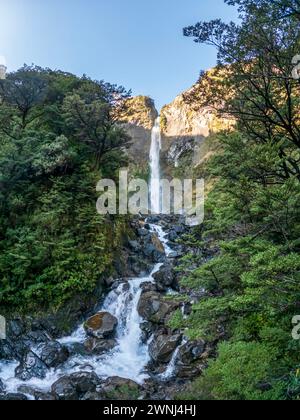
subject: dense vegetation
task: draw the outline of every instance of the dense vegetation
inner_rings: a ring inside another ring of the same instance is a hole
[[[185,397],[203,399],[300,399],[300,344],[292,336],[292,318],[300,312],[300,83],[292,77],[292,58],[300,52],[300,5],[299,1],[227,0],[228,4],[239,5],[240,23],[228,25],[220,21],[203,22],[185,29],[185,35],[194,37],[195,41],[216,46],[218,50],[219,65],[213,78],[203,74],[203,83],[208,86],[207,97],[197,96],[194,91],[188,99],[197,108],[205,103],[216,104],[217,112],[236,118],[236,129],[218,135],[219,149],[206,168],[206,174],[216,180],[206,203],[206,216],[204,228],[198,228],[186,241],[204,250],[201,256],[187,255],[182,261],[181,272],[185,273],[183,285],[196,291],[206,289],[206,296],[193,306],[192,314],[185,321],[178,312],[172,321],[173,326],[186,326],[189,337],[196,338],[203,337],[218,344],[217,352],[202,376],[190,387]]]
[[[15,73],[11,73],[0,85],[0,280],[0,305],[2,313],[8,310],[28,310],[41,307],[58,306],[79,292],[93,291],[102,274],[111,270],[111,261],[119,240],[118,234],[122,228],[120,220],[101,217],[96,213],[96,182],[103,176],[113,177],[117,168],[126,161],[123,153],[129,142],[127,135],[115,124],[114,117],[116,110],[128,95],[123,88],[50,70],[26,66]]]

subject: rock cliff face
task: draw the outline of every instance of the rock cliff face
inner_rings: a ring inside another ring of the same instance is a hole
[[[216,109],[203,103],[202,99],[211,89],[209,80],[214,77],[214,69],[205,73],[204,77],[190,89],[176,97],[173,102],[163,107],[161,111],[162,149],[161,163],[164,175],[171,175],[172,169],[182,166],[193,168],[203,163],[212,153],[206,141],[212,135],[233,125],[233,121],[224,117],[218,117]],[[120,113],[119,120],[133,141],[129,153],[133,167],[140,173],[147,174],[149,166],[149,154],[151,142],[151,131],[158,114],[153,100],[145,96],[137,96],[126,101],[124,110]]]
[[[176,97],[174,101],[162,108],[161,115],[161,124],[163,139],[163,147],[165,162],[169,165],[178,167],[181,160],[189,154],[192,166],[197,166],[205,159],[204,150],[207,152],[207,148],[203,146],[205,140],[213,134],[232,126],[233,121],[224,117],[221,118],[217,116],[216,108],[201,103],[201,97],[205,95],[210,88],[209,81],[209,77],[214,77],[214,70],[206,72],[205,77],[193,86],[192,88]]]
[[[151,98],[144,96],[138,96],[129,99],[126,101],[124,109],[119,115],[118,119],[132,139],[132,144],[129,151],[130,158],[133,165],[138,167],[142,171],[147,171],[148,168],[149,154],[151,143],[151,131],[154,125],[155,120],[158,115],[154,102]]]

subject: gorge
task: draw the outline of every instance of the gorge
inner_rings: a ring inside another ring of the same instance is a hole
[[[149,152],[150,180],[150,196],[152,215],[147,218],[139,218],[135,221],[137,228],[137,241],[130,241],[134,254],[141,253],[149,260],[149,267],[154,264],[148,274],[143,270],[138,277],[117,279],[110,284],[107,296],[96,305],[97,312],[89,316],[70,336],[52,338],[48,331],[25,331],[21,320],[12,321],[13,333],[8,339],[0,344],[1,358],[9,355],[9,360],[0,361],[0,381],[3,399],[90,399],[105,398],[109,393],[105,388],[128,387],[131,393],[148,398],[157,393],[161,386],[167,390],[169,386],[161,385],[169,382],[174,377],[180,357],[180,349],[200,346],[199,354],[203,353],[203,343],[192,343],[179,332],[173,331],[167,326],[167,318],[182,305],[169,299],[177,295],[178,287],[173,270],[173,266],[182,254],[182,248],[175,243],[171,234],[175,228],[179,236],[188,230],[183,218],[161,215],[160,179],[161,175],[160,156],[162,146],[160,117],[156,117],[151,133],[151,144]],[[15,330],[21,330],[17,337],[13,335]],[[17,350],[13,341],[17,338]]]

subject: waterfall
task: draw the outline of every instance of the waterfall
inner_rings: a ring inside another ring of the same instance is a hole
[[[100,311],[107,311],[116,317],[118,321],[116,336],[117,345],[114,349],[102,355],[90,355],[75,350],[72,356],[56,370],[52,369],[48,371],[47,376],[43,379],[33,378],[25,382],[15,377],[15,370],[20,362],[14,361],[0,361],[0,379],[5,383],[6,392],[17,393],[20,386],[25,385],[39,391],[49,392],[53,383],[63,376],[78,372],[92,371],[102,378],[117,376],[134,380],[139,383],[143,383],[149,376],[145,370],[150,360],[149,349],[149,342],[145,343],[142,339],[143,334],[141,325],[143,321],[138,312],[138,305],[142,292],[142,284],[147,283],[154,283],[153,275],[161,269],[162,263],[157,263],[148,277],[131,278],[121,283],[108,294],[100,306]],[[80,325],[71,336],[60,339],[60,343],[72,349],[80,348],[88,338],[83,325]],[[170,254],[171,250],[168,246],[166,234],[160,226],[151,224],[151,232],[156,233],[166,248],[166,255]],[[39,348],[32,349],[39,357]]]
[[[151,140],[150,157],[150,167],[151,171],[150,186],[150,190],[151,210],[152,214],[159,214],[161,210],[161,205],[160,182],[160,161],[161,141],[160,118],[158,117],[155,122],[155,124],[152,130]]]

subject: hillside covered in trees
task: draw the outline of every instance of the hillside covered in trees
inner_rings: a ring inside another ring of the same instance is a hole
[[[126,228],[124,222],[116,219],[101,218],[96,212],[95,204],[97,199],[96,185],[101,177],[114,178],[119,166],[126,164],[125,151],[131,140],[115,123],[114,115],[128,95],[123,88],[57,71],[26,66],[0,82],[0,198],[0,305],[2,312],[57,307],[80,292],[93,292],[103,273],[109,275],[112,271],[113,254],[120,244],[120,236]]]
[[[153,99],[146,96],[133,97],[124,88],[58,71],[26,66],[0,80],[0,313],[7,316],[7,338],[0,341],[0,399],[73,400],[300,400],[300,19],[300,0],[223,0],[238,10],[239,20],[227,24],[220,19],[184,27],[184,35],[199,44],[209,45],[218,51],[217,67],[202,73],[196,84],[162,109],[159,122]],[[118,181],[118,169],[128,166],[133,174],[147,180],[155,170],[161,175],[205,180],[205,220],[200,226],[187,226],[182,215],[99,215],[96,211],[96,183],[103,178]],[[75,309],[77,299],[85,301],[82,309]],[[67,325],[72,314],[72,325]]]
[[[192,399],[298,399],[300,394],[300,374],[299,341],[292,338],[293,318],[300,313],[300,112],[300,80],[293,77],[293,57],[300,52],[300,5],[298,1],[228,0],[227,4],[239,6],[241,24],[225,24],[219,20],[199,23],[184,30],[185,35],[194,38],[195,42],[209,44],[217,48],[219,64],[213,76],[206,72],[201,76],[198,87],[186,95],[186,100],[196,111],[207,105],[213,106],[220,116],[225,114],[237,120],[235,129],[217,135],[218,152],[203,166],[196,168],[194,172],[214,179],[214,185],[206,202],[206,217],[204,225],[185,240],[203,251],[200,255],[191,254],[184,257],[180,271],[184,278],[181,282],[188,292],[204,289],[208,292],[193,308],[191,315],[185,320],[179,312],[173,319],[172,326],[187,327],[188,336],[195,338],[204,337],[219,343],[216,354],[203,374],[190,388],[186,396]]]

